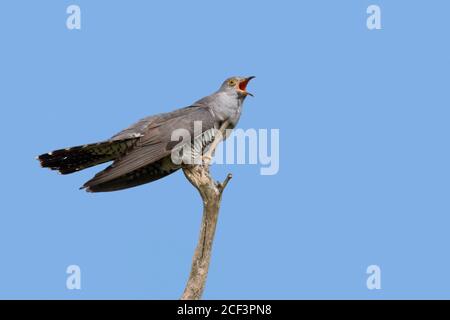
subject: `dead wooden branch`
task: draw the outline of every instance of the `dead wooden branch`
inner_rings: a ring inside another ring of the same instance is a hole
[[[198,191],[203,201],[203,215],[200,230],[199,240],[193,257],[190,275],[181,299],[184,300],[196,300],[201,299],[205,286],[211,257],[213,241],[216,229],[222,194],[232,176],[230,173],[222,183],[216,182],[211,176],[209,168],[212,154],[220,141],[222,134],[219,139],[215,139],[210,149],[205,158],[204,164],[183,167],[183,171],[186,177],[190,182]],[[220,132],[224,133],[227,124],[222,125]]]

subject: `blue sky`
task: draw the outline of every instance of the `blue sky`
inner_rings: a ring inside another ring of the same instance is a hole
[[[1,202],[0,225],[0,298],[104,298],[145,299],[178,298],[184,288],[197,238],[201,215],[201,200],[181,172],[155,183],[117,193],[87,194],[77,188],[97,172],[97,168],[64,177],[40,168],[34,157],[44,151],[106,139],[143,116],[183,107],[212,92],[230,75],[257,75],[249,87],[256,97],[247,99],[239,128],[280,129],[280,169],[277,175],[261,177],[259,165],[216,165],[212,172],[220,180],[230,171],[235,175],[224,194],[206,291],[203,298],[287,299],[334,298],[450,298],[449,218],[449,84],[448,1],[232,1],[18,1],[3,1],[0,7],[0,104],[2,112]],[[381,6],[382,30],[368,31],[366,9],[371,3]],[[81,30],[66,29],[66,7],[73,3],[81,6]],[[82,290],[66,289],[66,267],[73,264],[80,265]],[[381,290],[366,289],[366,267],[377,264],[381,269]]]

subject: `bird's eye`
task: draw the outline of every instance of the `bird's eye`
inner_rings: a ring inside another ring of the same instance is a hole
[[[234,79],[230,79],[228,83],[230,87],[234,87],[236,84],[236,80]]]

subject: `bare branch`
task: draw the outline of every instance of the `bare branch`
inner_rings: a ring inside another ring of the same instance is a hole
[[[218,135],[211,145],[204,161],[202,165],[186,166],[183,169],[184,174],[193,186],[198,190],[203,201],[203,215],[200,230],[199,240],[193,256],[191,271],[185,289],[181,298],[183,300],[196,300],[201,299],[205,287],[212,251],[212,247],[218,218],[222,195],[223,191],[233,176],[229,173],[223,183],[216,182],[211,176],[209,169],[212,154],[222,138],[228,123],[224,123],[221,128],[222,135]]]
[[[222,193],[224,189],[225,189],[228,184],[228,182],[232,179],[232,175],[230,172],[225,179],[224,182],[223,182],[218,186],[221,193]]]

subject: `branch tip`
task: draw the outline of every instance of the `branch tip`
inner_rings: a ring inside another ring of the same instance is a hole
[[[226,187],[229,182],[232,178],[232,174],[230,172],[225,179],[219,186],[221,191],[223,191]]]

